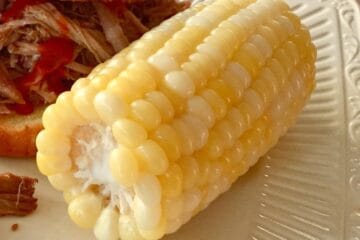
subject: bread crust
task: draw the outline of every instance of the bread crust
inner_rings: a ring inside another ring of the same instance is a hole
[[[5,157],[34,157],[36,153],[35,139],[36,139],[37,134],[43,129],[41,119],[44,108],[39,108],[32,113],[32,114],[24,116],[15,114],[7,115],[0,115],[0,156]]]

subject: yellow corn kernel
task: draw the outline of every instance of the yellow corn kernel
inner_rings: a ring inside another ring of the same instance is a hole
[[[174,198],[165,198],[162,202],[163,209],[163,213],[167,220],[173,220],[178,218],[182,216],[181,215],[183,211],[183,206],[184,204],[183,197],[178,197]]]
[[[166,122],[170,120],[174,117],[174,109],[171,103],[167,97],[161,92],[157,91],[153,91],[146,94],[145,98],[157,108],[161,115],[163,123],[164,122]]]
[[[62,119],[63,115],[61,114],[61,110],[57,105],[53,104],[46,108],[43,114],[42,120],[44,128],[47,129],[61,129],[63,134],[67,135],[67,136],[71,135],[74,127],[75,127],[75,123],[73,124],[67,124],[68,128],[63,128],[64,121]],[[36,146],[39,147],[39,146],[40,145]]]
[[[81,125],[85,123],[85,120],[75,108],[73,104],[73,95],[75,95],[71,92],[64,92],[58,96],[56,102],[57,108],[58,106],[59,113],[67,111],[65,112],[69,113],[65,116],[60,116],[58,120],[59,120],[63,123],[73,126]],[[70,132],[72,131],[71,127],[70,129],[69,128]]]
[[[74,92],[78,91],[78,90],[83,88],[87,86],[88,84],[89,86],[90,80],[89,80],[91,75],[90,73],[89,78],[81,78],[76,81],[72,86],[71,90]],[[96,67],[96,68],[101,67],[101,64]],[[93,71],[96,70],[95,68]]]
[[[168,158],[163,150],[155,141],[151,140],[147,140],[141,144],[136,148],[136,154],[139,160],[139,163],[140,167],[143,171],[147,171],[151,173],[151,174],[158,175],[164,174],[168,168],[169,164]]]
[[[192,96],[194,94],[195,90],[195,86],[193,82],[190,78],[185,72],[179,71],[176,71],[169,73],[165,76],[165,81],[164,79],[165,86],[171,90],[173,92],[183,98],[188,98]]]
[[[125,119],[123,119],[116,121],[112,126],[112,131],[114,136],[120,145],[121,144],[122,144],[128,147],[137,147],[147,139],[147,131],[139,124],[134,121]]]
[[[160,125],[158,129],[153,133],[152,138],[155,142],[156,142],[162,147],[170,161],[176,161],[180,156],[180,141],[175,130],[171,127],[168,125],[162,124],[164,125]]]
[[[137,227],[134,217],[129,215],[120,215],[119,221],[118,228],[120,239],[139,240],[144,240],[144,239],[140,234]]]
[[[209,177],[209,176],[211,172],[211,163],[206,159],[200,159],[198,160],[199,170],[199,179],[198,184],[199,186],[203,186],[207,184]]]
[[[70,153],[71,146],[70,141],[70,139],[66,136],[59,132],[59,130],[53,129],[45,129],[47,130],[42,130],[38,135],[36,141],[37,150],[43,154],[50,155],[66,155]]]
[[[111,81],[108,85],[107,90],[112,92],[116,95],[126,103],[130,103],[135,100],[141,98],[143,93],[140,87],[141,86],[136,86],[133,82],[127,81],[129,80],[123,77],[124,76],[120,76]]]
[[[136,100],[129,106],[131,107],[130,114],[131,118],[133,119],[150,131],[158,127],[161,122],[161,115],[157,108],[151,103],[145,100]]]
[[[215,121],[215,117],[214,113],[209,104],[204,98],[197,96],[196,96],[189,99],[187,109],[188,113],[192,114],[197,117],[209,128],[210,128],[214,125]]]
[[[69,205],[68,210],[69,215],[74,222],[78,225],[83,228],[90,228],[94,226],[100,214],[103,207],[102,204],[102,198],[97,195],[93,193],[84,193],[73,199]]]
[[[207,126],[205,126],[199,118],[191,114],[185,114],[182,119],[187,125],[189,127],[192,129],[192,134],[188,136],[193,138],[192,140],[193,142],[194,151],[200,149],[206,144],[208,137],[209,132]]]
[[[138,179],[139,169],[138,165],[138,161],[136,157],[132,152],[130,149],[123,147],[120,145],[117,149],[113,150],[110,157],[109,164],[112,176],[116,179],[118,183],[124,186],[129,187],[133,185]]]
[[[152,206],[147,205],[138,198],[136,197],[135,196],[133,209],[135,220],[139,230],[141,229],[144,230],[151,230],[157,227],[160,222],[162,212],[160,203],[156,205],[150,205]]]
[[[174,114],[177,115],[181,115],[184,111],[186,104],[186,99],[185,99],[179,95],[175,94],[174,93],[172,90],[163,85],[161,85],[159,89],[159,91],[161,91],[171,103],[172,106],[174,110]]]
[[[227,57],[220,49],[215,46],[210,44],[211,43],[202,43],[204,44],[200,44],[197,48],[198,52],[202,53],[209,56],[215,63],[216,61],[216,65],[223,69],[226,63]]]
[[[161,77],[160,73],[148,63],[145,61],[137,61],[133,63],[129,65],[129,66],[125,71],[120,74],[120,77],[122,77],[128,81],[129,81],[129,83],[134,85],[137,89],[141,89],[144,93],[154,90],[156,88],[157,82]]]
[[[161,188],[160,183],[156,176],[148,174],[144,174],[139,177],[134,186],[135,193],[137,198],[138,198],[146,205],[151,207],[160,204],[161,198]]]
[[[54,175],[48,176],[49,181],[54,188],[60,191],[66,191],[73,187],[79,184],[79,179],[75,178],[74,173],[75,172],[68,172],[64,173],[59,173]]]
[[[193,188],[184,193],[184,211],[186,212],[193,213],[198,206],[200,204],[202,195],[200,190],[196,188]]]
[[[233,127],[229,120],[222,120],[220,123],[215,126],[214,131],[216,131],[219,135],[220,138],[224,145],[224,147],[225,149],[231,147],[234,143],[236,140],[236,136],[234,130],[233,132]]]
[[[201,89],[205,86],[207,82],[207,78],[206,77],[202,72],[203,71],[199,71],[199,66],[197,63],[193,62],[186,62],[181,66],[183,71],[193,80],[194,84],[196,89]]]
[[[94,233],[95,237],[99,240],[118,240],[119,236],[119,233],[117,228],[119,216],[119,213],[111,206],[109,206],[102,210],[102,211],[99,217],[96,222],[94,229]]]
[[[183,176],[183,189],[186,190],[187,190],[197,185],[199,180],[199,167],[198,163],[196,159],[191,157],[186,157],[188,158],[181,159],[179,162],[179,164],[182,170]]]
[[[123,58],[116,61],[114,61],[110,62],[113,64],[108,64],[108,67],[106,68],[101,69],[91,80],[91,85],[99,89],[104,89],[111,80],[119,75],[119,73],[123,70],[128,66],[128,62]]]
[[[89,86],[81,88],[76,92],[75,93],[73,97],[73,103],[75,107],[75,108],[81,115],[83,117],[87,119],[90,119],[97,122],[99,121],[99,116],[97,113],[93,104],[93,101],[97,92],[97,90],[93,87],[89,85]]]
[[[37,164],[38,167],[41,173],[48,176],[60,173],[64,173],[69,171],[72,167],[72,162],[69,156],[65,154],[49,155],[38,152],[36,156]]]
[[[174,121],[172,124],[172,126],[176,132],[179,137],[180,143],[181,143],[181,147],[180,150],[182,155],[187,155],[185,156],[191,155],[194,151],[194,139],[193,134],[191,130],[190,126],[183,121],[183,119],[181,119]]]
[[[207,90],[202,91],[201,95],[211,106],[215,115],[215,118],[218,120],[223,118],[226,114],[227,110],[227,106],[225,102],[215,91],[210,89],[205,89]]]
[[[160,239],[164,236],[166,229],[166,225],[167,223],[165,218],[163,216],[158,224],[158,225],[150,230],[141,229],[141,227],[139,230],[140,234],[143,238],[147,240]]]
[[[159,176],[160,184],[161,182],[162,194],[165,196],[169,198],[174,198],[178,197],[181,193],[183,189],[183,184],[184,178],[182,170],[177,164],[171,164],[165,174],[161,176]]]
[[[222,142],[221,136],[216,132],[211,132],[209,135],[208,141],[204,148],[200,151],[198,152],[198,156],[201,158],[206,158],[210,160],[212,160],[216,159],[221,156],[225,148],[225,146],[224,142]]]
[[[68,204],[78,196],[84,192],[81,185],[74,185],[76,186],[72,186],[68,189],[64,191],[63,196],[64,199],[67,204]]]
[[[129,113],[129,106],[120,98],[112,92],[108,91],[104,91],[100,92],[95,96],[94,103],[95,108],[99,116],[105,123],[110,124],[111,124],[119,118],[126,117]]]

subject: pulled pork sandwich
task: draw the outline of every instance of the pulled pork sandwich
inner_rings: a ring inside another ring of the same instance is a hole
[[[34,141],[36,134],[42,129],[41,116],[44,109],[48,104],[53,103],[61,92],[69,90],[74,81],[88,74],[93,67],[106,60],[138,38],[147,31],[169,17],[188,7],[189,2],[178,2],[174,0],[35,0],[0,0],[0,143],[0,156],[33,156],[36,152]]]

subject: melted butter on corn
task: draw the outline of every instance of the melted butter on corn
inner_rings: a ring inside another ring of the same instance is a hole
[[[95,68],[89,76],[76,82],[71,91],[61,95],[56,104],[51,106],[45,111],[43,119],[45,129],[39,135],[37,142],[38,150],[37,163],[41,172],[48,176],[55,188],[64,192],[64,197],[69,204],[69,216],[80,226],[94,229],[95,236],[102,240],[110,240],[120,238],[124,240],[154,240],[175,231],[229,188],[236,179],[247,172],[278,140],[294,122],[308,99],[315,84],[314,80],[316,52],[308,31],[282,0],[213,0],[198,4],[166,21],[105,63]]]

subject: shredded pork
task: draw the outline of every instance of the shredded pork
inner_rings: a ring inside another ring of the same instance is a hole
[[[0,216],[14,215],[15,216],[25,216],[31,213],[36,210],[37,206],[37,199],[33,195],[35,191],[35,184],[37,183],[37,179],[32,178],[28,177],[22,177],[14,175],[10,173],[0,174]]]
[[[178,12],[183,10],[189,6],[189,2],[178,2],[174,0],[62,0],[49,0],[39,4],[30,4],[23,9],[20,17],[14,17],[7,21],[1,21],[2,15],[12,7],[17,0],[8,1],[0,0],[0,114],[6,114],[14,112],[7,107],[9,103],[21,104],[24,100],[22,93],[17,87],[18,79],[32,72],[41,57],[40,45],[46,40],[58,37],[70,39],[76,45],[72,62],[64,66],[65,85],[71,86],[72,82],[88,74],[94,66],[110,58],[117,52],[128,46],[130,42],[134,41],[147,31]],[[48,83],[30,87],[32,99],[36,99],[36,104],[54,102],[58,93],[53,92]]]

